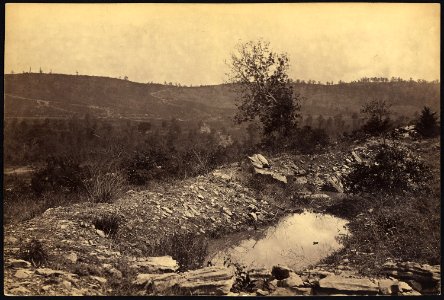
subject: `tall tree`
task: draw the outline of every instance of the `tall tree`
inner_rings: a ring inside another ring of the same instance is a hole
[[[436,116],[436,112],[432,112],[430,108],[426,106],[425,106],[422,111],[418,121],[416,124],[416,129],[423,137],[428,138],[434,137],[438,135],[439,133],[439,129],[437,119],[438,121],[438,117]]]
[[[378,99],[374,99],[364,104],[361,111],[367,118],[367,122],[362,126],[362,130],[367,133],[374,136],[382,136],[385,144],[385,135],[390,128],[392,124],[390,119],[391,111],[391,104],[383,100]]]
[[[252,41],[237,45],[236,51],[232,54],[230,64],[231,70],[228,75],[230,83],[234,83],[240,97],[237,104],[238,110],[235,120],[240,123],[257,119],[262,123],[264,136],[266,138],[277,136],[281,137],[286,135],[289,131],[297,126],[298,113],[300,109],[299,96],[293,92],[293,88],[287,74],[289,66],[289,60],[286,54],[279,54],[271,50],[268,43],[261,40],[255,42]]]

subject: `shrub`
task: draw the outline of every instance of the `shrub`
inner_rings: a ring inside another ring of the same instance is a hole
[[[110,235],[115,235],[119,229],[119,225],[121,221],[121,218],[117,216],[113,215],[105,215],[97,218],[93,220],[93,223],[96,229],[102,230],[105,234]]]
[[[146,151],[136,151],[130,159],[124,163],[127,176],[129,183],[137,185],[142,185],[151,180],[155,178],[160,178],[163,174],[165,165],[168,160],[165,154],[160,151],[152,150]]]
[[[20,250],[20,254],[19,256],[23,259],[29,261],[35,266],[40,266],[47,261],[48,257],[47,253],[45,250],[41,241],[34,239],[33,238],[30,242],[22,246]]]
[[[49,158],[46,162],[46,166],[32,175],[31,182],[31,187],[34,193],[39,196],[46,191],[60,191],[70,193],[76,192],[84,190],[84,186],[83,182],[84,178],[88,176],[86,168],[80,167],[80,163],[74,158],[64,156],[66,157],[55,157]]]
[[[430,169],[421,161],[415,157],[408,150],[397,147],[384,145],[380,145],[375,158],[366,164],[363,163],[355,165],[353,169],[349,174],[345,176],[345,184],[346,190],[353,193],[368,192],[368,193],[377,191],[381,193],[406,192],[418,192],[428,188],[425,184],[430,177]]]

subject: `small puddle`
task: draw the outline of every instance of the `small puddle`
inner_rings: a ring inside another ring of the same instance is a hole
[[[275,225],[260,230],[238,233],[230,235],[221,239],[211,241],[209,247],[209,254],[207,258],[214,265],[223,265],[226,260],[239,264],[248,268],[264,268],[271,269],[271,267],[278,264],[285,265],[295,270],[301,270],[310,265],[317,263],[323,258],[342,247],[338,240],[338,236],[349,234],[346,227],[347,221],[330,215],[317,213],[305,212],[300,214],[295,214],[287,216],[282,219]]]

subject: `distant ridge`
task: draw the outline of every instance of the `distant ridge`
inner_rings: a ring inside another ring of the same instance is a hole
[[[83,115],[87,113],[97,117],[106,118],[161,119],[176,118],[186,120],[205,119],[212,120],[231,117],[234,113],[236,95],[228,84],[193,87],[178,87],[169,85],[140,83],[115,78],[94,76],[38,73],[25,73],[23,74],[6,74],[4,84],[5,98],[5,117],[68,117],[74,115]],[[380,98],[392,101],[394,114],[411,116],[425,105],[431,106],[434,110],[439,111],[440,91],[440,83],[423,83],[407,82],[359,82],[330,85],[294,83],[295,91],[303,95],[302,114],[332,116],[340,114],[346,117],[359,110],[363,103],[372,98]]]

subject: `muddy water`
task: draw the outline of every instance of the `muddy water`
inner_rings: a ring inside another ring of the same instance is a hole
[[[232,262],[238,263],[248,268],[258,268],[263,267],[269,269],[274,265],[279,264],[286,265],[295,270],[300,270],[312,264],[316,263],[336,250],[342,248],[337,238],[348,233],[346,226],[347,221],[330,215],[307,212],[290,215],[280,220],[276,225],[260,230],[234,234],[211,242],[209,246],[209,255],[206,260],[217,266],[225,263],[223,262],[229,260]]]

